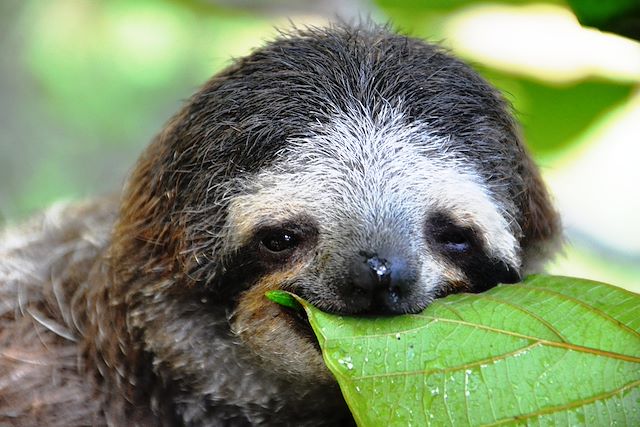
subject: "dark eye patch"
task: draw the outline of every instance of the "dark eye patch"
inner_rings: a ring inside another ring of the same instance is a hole
[[[218,279],[209,286],[219,299],[233,301],[237,295],[248,288],[260,278],[271,272],[288,268],[312,249],[318,241],[318,230],[311,218],[303,217],[295,217],[285,222],[257,224],[251,237],[245,244],[226,256],[223,263],[216,266]]]
[[[444,214],[439,213],[432,216],[429,220],[426,229],[428,239],[441,251],[446,255],[464,255],[472,253],[475,249],[479,247],[480,243],[475,232],[472,228],[458,225]]]
[[[433,248],[445,258],[463,271],[468,280],[468,291],[475,292],[481,292],[489,289],[499,283],[514,283],[520,280],[519,270],[499,259],[494,258],[487,253],[483,242],[474,228],[457,225],[446,213],[435,213],[428,219],[425,232],[427,239]]]

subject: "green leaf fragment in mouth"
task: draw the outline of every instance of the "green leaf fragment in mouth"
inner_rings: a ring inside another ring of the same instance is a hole
[[[265,296],[270,300],[282,306],[296,310],[301,310],[303,307],[296,297],[292,294],[288,292],[280,290],[273,290],[265,293]]]

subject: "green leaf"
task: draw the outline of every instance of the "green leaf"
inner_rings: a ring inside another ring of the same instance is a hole
[[[362,318],[338,316],[325,313],[302,301],[320,344],[327,365],[337,379],[359,426],[489,425],[508,424],[640,426],[640,296],[613,286],[580,279],[532,275],[523,283],[516,285],[501,285],[483,294],[459,294],[435,301],[421,314],[381,318]]]

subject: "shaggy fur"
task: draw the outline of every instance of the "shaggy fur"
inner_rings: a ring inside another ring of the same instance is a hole
[[[421,311],[435,298],[457,291],[479,292],[501,282],[513,283],[544,259],[558,231],[558,222],[538,173],[522,143],[511,115],[500,95],[468,67],[434,46],[375,27],[338,27],[297,31],[277,39],[215,76],[195,94],[142,155],[120,199],[58,206],[19,228],[5,231],[0,242],[0,425],[297,425],[348,425],[353,422],[338,389],[324,365],[307,327],[288,311],[264,299],[264,292],[271,289],[289,289],[328,311],[346,314],[394,314]]]

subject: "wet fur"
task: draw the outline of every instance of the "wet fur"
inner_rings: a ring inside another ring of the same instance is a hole
[[[340,144],[352,144],[363,131],[385,151],[392,143],[402,156],[432,156],[429,165],[439,172],[456,164],[451,179],[469,187],[480,205],[454,219],[474,222],[485,251],[475,264],[465,267],[429,251],[420,265],[432,265],[441,275],[439,289],[430,288],[419,294],[423,300],[495,282],[502,267],[522,274],[537,265],[558,233],[558,222],[538,173],[521,142],[516,125],[500,95],[469,68],[430,44],[389,33],[387,29],[337,27],[325,30],[305,30],[284,36],[216,75],[195,94],[142,155],[120,199],[57,207],[22,227],[5,231],[0,246],[0,425],[338,425],[352,422],[338,389],[326,371],[317,352],[282,310],[261,298],[265,288],[301,289],[311,295],[320,271],[335,273],[330,283],[339,282],[326,234],[337,217],[317,215],[308,208],[322,199],[300,189],[309,199],[288,196],[283,176],[305,168],[305,147],[318,158],[337,133],[351,137]],[[252,239],[257,228],[284,219],[316,231],[316,241],[285,265],[275,266],[259,261]],[[349,307],[331,305],[320,289],[315,301],[339,311]],[[398,135],[403,133],[422,147],[419,154]],[[406,167],[400,174],[410,180],[420,175]],[[353,178],[356,187],[374,173]],[[435,192],[429,196],[434,203],[447,201]],[[302,182],[313,182],[311,172],[299,176]],[[378,157],[370,165],[386,165]],[[419,224],[413,215],[407,223]]]

